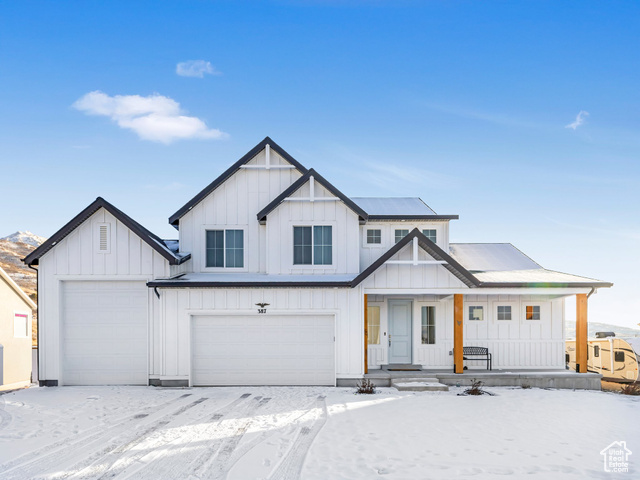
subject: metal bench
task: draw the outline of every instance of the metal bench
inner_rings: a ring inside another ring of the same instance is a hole
[[[481,357],[487,360],[487,370],[492,370],[492,356],[487,347],[469,346],[463,348],[463,360],[473,360],[476,358],[467,358],[470,357]]]

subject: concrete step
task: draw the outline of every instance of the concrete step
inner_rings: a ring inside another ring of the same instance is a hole
[[[449,387],[438,382],[437,379],[428,379],[412,380],[408,381],[407,379],[397,379],[391,382],[391,386],[395,388],[399,391],[448,391]],[[436,380],[434,381],[427,381],[429,380]]]

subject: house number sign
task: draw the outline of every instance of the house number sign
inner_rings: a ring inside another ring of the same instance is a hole
[[[258,313],[260,314],[264,314],[267,312],[266,307],[270,305],[271,304],[265,303],[256,303],[256,306],[258,306]]]

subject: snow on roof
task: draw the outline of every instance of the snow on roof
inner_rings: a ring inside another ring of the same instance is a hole
[[[370,215],[436,215],[436,213],[430,208],[418,197],[352,197],[351,200]]]
[[[590,278],[548,270],[540,268],[534,269],[519,270],[503,271],[494,271],[474,272],[474,276],[482,282],[499,283],[565,283],[569,284],[574,283],[597,283],[601,281]]]
[[[463,243],[459,244],[450,244],[450,255],[468,270],[474,272],[479,271],[483,272],[490,271],[506,271],[539,269],[543,268],[511,244],[507,243]]]

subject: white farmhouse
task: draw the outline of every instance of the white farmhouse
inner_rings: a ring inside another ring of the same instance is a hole
[[[419,198],[349,198],[313,169],[307,169],[267,137],[168,219],[179,232],[179,240],[162,240],[100,197],[25,259],[28,265],[39,265],[40,383],[46,385],[130,384],[143,385],[347,385],[375,370],[422,368],[434,372],[463,373],[463,368],[564,371],[564,304],[566,296],[578,296],[578,338],[584,349],[578,370],[586,372],[586,304],[588,294],[611,283],[546,270],[510,244],[456,244],[449,241],[449,222],[458,215],[438,215]],[[479,357],[468,355],[472,346],[485,348]]]

